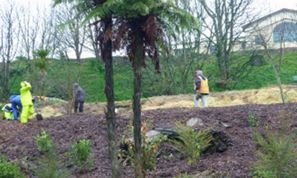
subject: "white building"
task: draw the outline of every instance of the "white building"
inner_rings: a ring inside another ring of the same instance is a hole
[[[286,48],[297,48],[297,10],[287,9],[281,9],[251,22],[243,26],[243,29],[245,33],[245,40],[241,45],[241,49],[251,50],[254,49],[264,49],[264,45],[269,49],[277,49],[281,47]]]

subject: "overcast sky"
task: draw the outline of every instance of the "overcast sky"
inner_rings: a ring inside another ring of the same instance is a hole
[[[260,15],[265,15],[270,12],[276,11],[283,8],[296,9],[297,9],[297,0],[254,0],[253,6],[255,9],[255,11],[258,11],[262,14]]]
[[[297,0],[254,0],[254,6],[256,10],[263,11],[274,11],[282,8],[286,8],[297,9]],[[32,7],[36,5],[36,4],[44,6],[48,6],[54,1],[52,0],[0,0],[0,6],[6,4],[7,1],[14,1],[18,3],[26,4],[29,8],[30,6]]]
[[[259,14],[262,16],[263,16],[269,13],[280,9],[283,8],[297,9],[297,0],[253,0],[253,6],[255,13]],[[26,8],[31,9],[36,9],[36,6],[45,7],[47,7],[51,5],[53,1],[54,0],[0,0],[0,6],[1,6],[5,5],[8,1],[12,1],[18,3],[16,4],[21,4],[26,6]]]
[[[255,13],[255,14],[259,15],[259,18],[277,10],[284,8],[295,9],[297,10],[297,0],[253,0],[252,8]],[[35,11],[36,13],[36,9],[38,6],[40,10],[44,10],[40,12],[45,12],[47,8],[49,10],[51,9],[45,7],[51,7],[53,0],[0,0],[0,9],[5,8],[5,4],[6,5],[10,2],[14,2],[14,4],[23,6],[26,10],[30,11],[33,15]],[[42,14],[38,14],[41,15],[42,17]]]

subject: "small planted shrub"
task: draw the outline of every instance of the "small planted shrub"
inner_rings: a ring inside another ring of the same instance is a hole
[[[276,133],[272,131],[266,131],[264,135],[255,132],[254,137],[259,147],[257,154],[258,156],[258,160],[254,167],[254,177],[258,178],[291,178],[296,177],[297,173],[296,160],[297,160],[296,143],[291,135],[283,135]]]
[[[38,178],[67,178],[71,177],[69,172],[61,167],[60,166],[56,154],[52,154],[51,156],[46,156],[40,159],[37,168],[35,169],[35,173]]]
[[[58,156],[56,152],[55,147],[51,138],[49,134],[44,130],[36,137],[37,150],[38,149],[40,153],[42,153],[41,157],[38,161],[38,163],[35,169],[34,168],[34,172],[38,178],[66,178],[70,177],[70,173],[66,170],[62,168],[59,164]]]
[[[248,122],[248,125],[251,127],[258,127],[259,125],[259,121],[257,117],[254,113],[249,113],[248,116],[248,120],[247,118]]]
[[[25,177],[18,166],[8,161],[5,157],[1,156],[0,157],[0,178],[23,178]]]
[[[210,144],[213,138],[212,137],[209,131],[205,130],[197,131],[199,132],[194,131],[191,127],[188,127],[179,123],[177,125],[177,132],[179,135],[179,137],[182,141],[177,140],[173,142],[177,149],[178,150],[186,156],[189,165],[192,165],[197,162],[198,158],[200,157],[202,153]]]
[[[70,155],[71,155],[71,159],[75,165],[79,167],[81,172],[85,170],[92,165],[93,162],[91,158],[91,150],[92,152],[91,144],[90,140],[83,139],[81,140],[80,140],[76,143],[73,146],[72,144]]]
[[[36,142],[38,151],[43,154],[49,153],[53,151],[54,147],[53,142],[49,134],[44,130],[42,130],[41,134],[39,134],[36,138]]]
[[[161,143],[166,139],[165,136],[160,135],[158,136],[157,136],[150,141],[147,141],[147,139],[144,135],[143,137],[144,143],[142,149],[143,147],[143,161],[144,169],[149,170],[154,170],[156,167],[157,163],[157,159],[158,153],[160,146]]]
[[[157,160],[158,153],[161,142],[165,140],[166,138],[167,137],[161,135],[156,137],[149,141],[148,142],[144,135],[142,138],[143,142],[142,147],[142,159],[143,171],[148,170],[153,170],[156,168]],[[134,145],[132,141],[132,140],[127,139],[123,139],[123,140],[120,145],[120,149],[118,153],[118,157],[121,161],[123,165],[134,165],[136,160],[135,157],[135,152]]]
[[[259,169],[255,169],[253,173],[253,177],[256,178],[275,178],[277,177],[273,175],[272,171],[263,170]]]
[[[166,136],[162,135],[159,135],[149,140],[145,134],[149,129],[149,124],[148,124],[144,122],[141,129],[142,135],[142,164],[142,172],[145,174],[147,170],[153,170],[156,168],[157,162],[157,158],[159,151],[160,145],[165,139],[166,141]],[[130,165],[135,166],[136,164],[137,158],[136,160],[135,150],[134,146],[133,139],[129,138],[132,134],[129,133],[133,133],[133,128],[134,127],[130,126],[127,131],[128,131],[128,136],[124,136],[120,144],[120,149],[118,152],[118,157],[123,165]]]

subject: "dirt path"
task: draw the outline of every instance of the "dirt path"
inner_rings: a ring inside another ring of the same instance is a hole
[[[228,91],[227,92],[211,93],[208,100],[209,104],[209,107],[221,107],[242,105],[251,104],[272,104],[281,103],[279,91],[278,87],[270,87],[256,90]],[[193,95],[187,95],[163,96],[158,96],[147,98],[142,99],[142,110],[144,111],[157,109],[174,108],[194,108]],[[45,118],[61,116],[66,114],[67,107],[66,102],[56,104],[51,103],[40,108],[40,112],[42,113]],[[89,103],[85,104],[85,112],[91,114],[97,115],[104,114],[105,108],[105,103],[101,103]],[[291,103],[297,102],[297,86],[290,85],[292,86],[284,86],[284,89],[286,102]],[[119,115],[128,116],[132,111],[132,106],[131,101],[121,101],[116,103],[117,111]]]

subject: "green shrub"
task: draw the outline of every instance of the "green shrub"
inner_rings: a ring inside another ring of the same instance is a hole
[[[259,159],[256,163],[254,167],[254,177],[265,178],[292,178],[296,177],[297,173],[296,161],[297,159],[296,144],[292,136],[288,135],[281,135],[272,131],[266,131],[265,135],[257,133],[253,134],[255,139],[260,148],[257,153]]]
[[[25,177],[18,166],[8,161],[5,157],[1,156],[0,157],[0,178],[23,178]]]
[[[142,163],[141,163],[143,167],[142,168],[144,173],[144,175],[147,170],[153,170],[156,168],[157,162],[157,158],[159,151],[160,145],[165,139],[166,141],[166,137],[162,135],[159,135],[150,140],[145,136],[145,133],[149,130],[150,124],[150,123],[143,122],[141,130],[142,134],[142,160],[141,158]],[[118,153],[118,157],[124,165],[130,165],[135,166],[137,159],[136,160],[135,150],[134,146],[133,139],[130,139],[133,134],[133,128],[132,123],[130,123],[124,137],[123,138],[120,145],[120,149]]]
[[[51,138],[49,134],[44,130],[42,130],[42,131],[36,138],[37,149],[42,153],[41,157],[38,161],[38,163],[34,171],[38,178],[65,178],[70,177],[70,173],[64,169],[59,165],[58,156],[56,152],[55,147]]]
[[[146,141],[145,137],[143,135],[142,154],[142,160],[141,158],[142,164],[142,170],[144,174],[145,174],[147,170],[155,170],[156,168],[157,162],[157,158],[160,145],[163,140],[164,142],[165,137],[160,135],[156,137],[150,141]],[[124,163],[130,164],[134,167],[136,164],[137,159],[136,158],[134,145],[133,145],[132,141],[127,139],[122,144],[126,144],[127,151],[125,150],[120,150],[119,155],[120,159],[121,157],[121,162]]]
[[[247,118],[248,122],[248,125],[251,127],[258,127],[259,125],[259,121],[257,117],[254,113],[249,113],[248,116],[248,120]]]
[[[157,158],[160,145],[166,138],[164,136],[160,135],[158,136],[157,136],[150,141],[147,141],[146,137],[145,136],[143,137],[144,143],[142,147],[143,151],[143,156],[142,160],[143,160],[144,169],[149,170],[153,170],[156,168],[157,162]]]
[[[179,135],[182,142],[178,140],[177,141],[173,141],[173,143],[179,151],[183,153],[186,157],[189,165],[191,165],[195,163],[201,155],[202,151],[204,151],[209,145],[213,138],[207,130],[202,130],[197,132],[195,131],[190,127],[188,127],[179,123],[177,125],[177,131]]]
[[[69,172],[61,167],[59,165],[58,158],[57,160],[57,155],[54,153],[50,154],[52,155],[46,155],[39,160],[39,163],[36,169],[35,168],[35,173],[38,178],[66,178],[71,177]]]
[[[50,136],[45,130],[41,130],[43,131],[36,137],[36,142],[38,151],[39,151],[44,154],[47,153],[52,152],[54,148],[53,142]]]
[[[90,140],[83,139],[81,140],[80,140],[76,143],[73,146],[72,144],[70,155],[71,153],[71,159],[75,165],[79,167],[81,171],[85,170],[87,168],[92,165],[93,161],[91,159],[91,153],[92,149],[91,148],[91,144]]]
[[[295,122],[294,116],[289,112],[285,110],[280,110],[278,116],[278,128],[272,128],[266,127],[264,131],[254,133],[254,139],[259,148],[257,151],[258,160],[254,166],[254,177],[264,178],[268,177],[277,178],[295,178],[297,174],[296,159],[297,161],[297,150],[296,137],[296,133],[292,132],[292,126]]]
[[[272,171],[263,170],[257,169],[255,169],[253,173],[253,177],[256,178],[277,178],[273,175]]]

